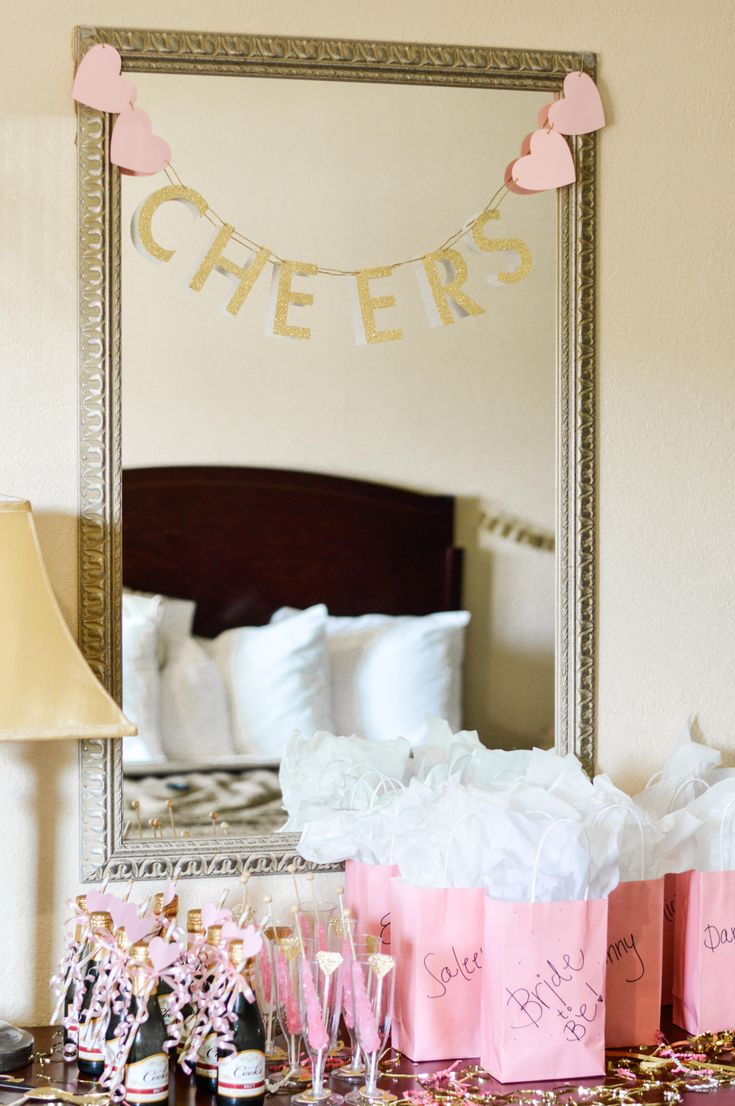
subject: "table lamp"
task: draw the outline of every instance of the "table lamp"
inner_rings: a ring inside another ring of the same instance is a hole
[[[89,668],[61,614],[45,570],[29,501],[0,496],[0,742],[92,738],[117,738],[136,734],[135,726],[129,722]],[[32,1035],[0,1020],[0,1073],[27,1064],[33,1052]]]

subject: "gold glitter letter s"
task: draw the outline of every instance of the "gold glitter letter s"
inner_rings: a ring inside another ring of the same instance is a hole
[[[486,252],[503,251],[514,253],[518,258],[518,263],[515,269],[508,271],[499,271],[496,277],[488,277],[488,281],[492,283],[510,284],[519,282],[527,277],[532,267],[532,254],[527,244],[518,238],[496,239],[487,238],[484,233],[485,225],[492,219],[498,219],[499,213],[495,210],[489,210],[479,216],[472,228],[472,238],[479,249]]]
[[[271,319],[265,334],[310,340],[311,334],[310,328],[289,325],[287,317],[290,305],[299,306],[312,305],[314,297],[312,293],[293,291],[291,285],[294,274],[309,276],[318,273],[318,264],[284,260],[274,266],[271,302]]]
[[[380,309],[390,308],[396,306],[396,298],[393,294],[376,297],[371,296],[369,284],[370,280],[388,277],[393,274],[390,266],[363,269],[355,273],[356,292],[360,315],[359,320],[356,315],[357,343],[362,345],[403,339],[403,330],[396,328],[378,331],[376,327],[375,312]]]
[[[226,308],[230,314],[236,315],[239,311],[270,256],[270,250],[261,246],[256,253],[250,250],[250,260],[243,266],[223,256],[223,251],[235,232],[235,227],[226,224],[221,228],[208,252],[202,261],[190,284],[190,288],[199,292],[214,269],[235,280],[237,286]]]
[[[135,211],[131,221],[131,237],[136,248],[147,257],[157,262],[169,262],[176,251],[161,247],[155,240],[152,233],[152,218],[159,207],[165,202],[174,201],[182,202],[202,218],[208,210],[208,204],[199,192],[181,185],[171,185],[155,191],[143,201]]]
[[[466,262],[458,251],[451,249],[443,249],[424,256],[417,265],[416,270],[418,276],[431,326],[446,326],[452,324],[455,318],[470,315],[481,315],[485,310],[460,289],[466,280],[468,271]],[[440,264],[449,278],[446,283],[442,283],[439,270]]]

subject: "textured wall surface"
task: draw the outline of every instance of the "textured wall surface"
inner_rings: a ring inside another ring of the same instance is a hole
[[[466,0],[450,6],[437,0],[314,0],[309,6],[296,0],[222,0],[207,7],[192,0],[31,0],[4,20],[5,60],[0,128],[3,220],[0,268],[0,473],[1,490],[32,499],[54,588],[72,626],[76,621],[77,386],[75,326],[76,198],[71,42],[74,24],[91,23],[472,43],[597,51],[601,86],[612,110],[600,142],[599,329],[599,610],[598,765],[626,786],[636,786],[655,770],[689,712],[696,712],[707,741],[728,750],[735,747],[735,638],[732,627],[735,587],[730,531],[735,504],[735,465],[732,280],[727,284],[733,244],[730,181],[723,168],[734,144],[735,106],[730,68],[735,12],[729,0],[671,0],[666,4],[570,0]],[[39,745],[0,749],[0,835],[3,842],[0,983],[4,1017],[42,1021],[50,1011],[46,982],[59,948],[65,896],[78,889],[76,750]],[[188,885],[187,901],[213,888]],[[274,880],[267,891],[284,896],[284,883]]]

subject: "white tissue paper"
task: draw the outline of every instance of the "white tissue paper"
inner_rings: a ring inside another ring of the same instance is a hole
[[[391,741],[371,741],[355,736],[337,736],[321,730],[308,739],[296,730],[288,742],[281,761],[279,777],[284,806],[289,817],[282,830],[288,832],[300,830],[308,820],[331,816],[337,811],[365,809],[383,792],[402,785],[410,752],[410,743],[401,737]]]
[[[718,779],[731,774],[728,770],[721,770],[722,757],[721,753],[693,740],[688,727],[679,736],[675,749],[660,771],[653,776],[644,790],[635,796],[636,805],[656,818],[661,818],[688,805],[699,794]]]

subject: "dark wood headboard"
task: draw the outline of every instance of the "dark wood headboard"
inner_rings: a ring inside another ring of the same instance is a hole
[[[424,494],[384,485],[328,475],[260,468],[207,466],[128,469],[123,471],[123,582],[128,588],[196,600],[195,634],[210,637],[235,626],[265,624],[278,607],[286,605],[301,608],[323,602],[336,616],[372,613],[419,615],[461,607],[462,550],[453,547],[454,498]]]

